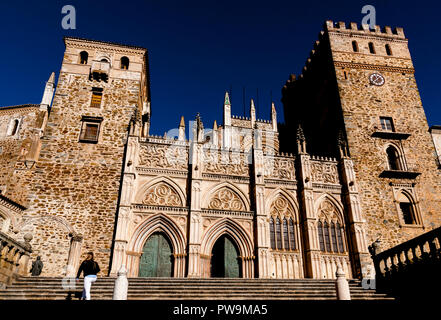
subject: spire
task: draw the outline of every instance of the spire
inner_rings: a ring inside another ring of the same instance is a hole
[[[184,116],[181,116],[181,118],[178,130],[178,140],[181,141],[185,141],[185,125]]]
[[[212,144],[216,146],[218,145],[218,129],[216,120],[214,120],[212,134],[213,138],[212,140]]]
[[[229,95],[227,91],[225,94],[224,105],[224,109],[223,113],[224,119],[224,127],[232,125],[231,124],[231,105]]]
[[[306,153],[306,141],[304,133],[301,125],[299,124],[296,135],[297,144],[298,148],[298,152],[299,154]]]
[[[199,142],[203,142],[204,136],[204,128],[201,119],[199,111],[196,116],[195,127],[196,132],[195,133],[195,140]]]
[[[55,74],[56,73],[52,72],[46,84],[41,103],[40,104],[43,109],[47,110],[51,104],[53,97],[55,89]]]
[[[52,72],[49,78],[48,83],[55,84],[55,72]]]
[[[229,95],[227,90],[225,94],[224,105],[229,105],[231,106]]]
[[[277,132],[277,114],[274,102],[272,102],[271,109],[271,120],[274,133],[275,132]]]
[[[251,127],[254,128],[254,126],[256,119],[256,111],[254,103],[254,101],[255,100],[251,99],[250,104],[250,111],[251,123]]]
[[[349,157],[349,152],[347,142],[342,129],[339,129],[337,140],[337,144],[340,152],[340,156],[343,158],[345,157]]]

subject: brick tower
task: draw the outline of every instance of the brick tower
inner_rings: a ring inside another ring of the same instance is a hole
[[[367,239],[369,243],[380,237],[383,250],[441,225],[441,173],[438,167],[435,150],[414,75],[414,68],[403,29],[375,26],[375,30],[370,30],[368,25],[357,26],[356,22],[346,26],[344,22],[335,23],[327,20],[299,78],[292,74],[282,90],[286,127],[302,126],[306,137],[308,153],[343,157],[340,151],[344,145],[353,160],[364,218],[367,223]],[[281,145],[283,149],[295,150],[295,146],[288,140],[282,138]]]

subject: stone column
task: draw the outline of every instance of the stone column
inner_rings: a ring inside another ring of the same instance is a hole
[[[260,133],[256,128],[253,150],[253,162],[254,186],[251,186],[253,190],[254,194],[255,219],[254,228],[256,235],[255,240],[256,238],[257,264],[257,276],[260,278],[270,278],[269,243],[270,234],[269,236],[268,217],[265,211],[265,199],[264,194],[265,190],[264,175],[264,169],[265,171],[264,162],[265,160],[263,152],[261,148],[261,138]]]
[[[193,141],[191,146],[189,159],[191,167],[191,186],[189,218],[188,258],[188,277],[201,277],[201,238],[202,228],[201,221],[202,223],[201,210],[201,186],[202,178],[203,156],[203,150],[202,148],[203,144],[196,141]]]
[[[110,276],[116,276],[118,271],[123,264],[128,266],[128,272],[131,274],[130,266],[127,262],[127,256],[126,251],[129,240],[129,231],[131,216],[132,216],[131,207],[134,195],[136,175],[136,168],[138,161],[139,148],[138,137],[136,134],[128,137],[126,156],[126,160],[124,165],[124,169],[120,201],[118,210],[118,214],[112,259],[112,265],[110,273]]]
[[[71,241],[68,259],[68,262],[66,268],[66,277],[75,277],[76,275],[80,260],[81,250],[83,238],[81,235],[76,234],[72,234],[71,237]]]
[[[336,288],[337,300],[351,300],[350,294],[350,290],[349,286],[345,273],[341,267],[339,267],[336,272]]]
[[[122,265],[118,272],[118,276],[116,280],[115,280],[113,296],[113,300],[127,300],[128,288],[127,270],[126,269],[124,265]]]
[[[314,207],[313,189],[312,184],[310,161],[309,163],[310,157],[302,148],[302,152],[298,153],[298,176],[300,193],[301,213],[303,216],[301,228],[303,234],[305,259],[304,264],[306,277],[321,279],[320,270],[320,250],[319,246],[316,226],[317,220],[317,216]]]
[[[347,227],[347,231],[349,235],[350,246],[349,246],[353,275],[359,278],[363,276],[363,270],[366,271],[372,267],[372,263],[369,255],[365,231],[365,220],[363,216],[360,203],[357,183],[352,160],[348,157],[345,156],[340,159],[340,168],[343,186],[343,196],[347,213],[349,225]]]

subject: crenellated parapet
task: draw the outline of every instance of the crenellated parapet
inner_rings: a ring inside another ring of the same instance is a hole
[[[347,33],[351,35],[368,36],[372,36],[379,37],[377,36],[385,37],[389,39],[397,39],[406,40],[404,32],[402,27],[397,27],[393,29],[389,26],[382,27],[378,25],[375,25],[374,29],[370,29],[370,26],[367,24],[359,24],[354,22],[350,22],[347,26],[345,22],[334,22],[331,20],[327,20],[324,25],[324,30],[331,32],[336,32]]]

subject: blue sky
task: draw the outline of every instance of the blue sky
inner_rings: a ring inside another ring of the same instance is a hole
[[[299,74],[325,20],[362,22],[361,8],[366,4],[375,5],[378,25],[402,26],[407,36],[416,71],[416,77],[429,125],[441,124],[441,83],[439,79],[441,64],[439,57],[441,50],[440,3],[425,1],[282,1],[278,0],[266,1],[153,1],[149,0],[101,1],[30,1],[16,0],[0,2],[0,29],[2,48],[0,55],[3,71],[0,80],[1,93],[0,106],[40,102],[45,82],[52,71],[59,72],[64,49],[62,38],[64,35],[131,44],[148,48],[150,61],[152,98],[152,134],[161,134],[178,125],[181,115],[185,116],[187,123],[200,111],[205,127],[211,127],[214,119],[222,124],[222,102],[225,90],[232,88],[232,114],[243,115],[243,86],[246,91],[246,115],[248,115],[249,98],[255,98],[257,105],[258,118],[269,119],[271,94],[282,121],[281,89],[290,73]],[[74,5],[77,15],[76,30],[63,30],[61,26],[61,8],[66,4]]]

